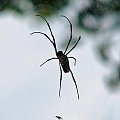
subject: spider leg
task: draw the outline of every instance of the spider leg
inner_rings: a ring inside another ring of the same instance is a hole
[[[74,59],[75,63],[74,61],[74,67],[76,64],[76,58],[72,57],[67,57],[70,58]]]
[[[55,53],[57,52],[56,49],[57,50],[54,42],[50,39],[48,35],[42,32],[32,32],[30,35],[37,33],[43,34],[43,35],[47,37],[50,42],[52,43],[55,50]]]
[[[40,68],[42,66],[49,61],[55,59],[59,59],[57,58],[51,58],[45,61],[45,62],[40,65]]]
[[[59,92],[59,96],[60,98],[61,89],[62,77],[62,69],[59,61],[60,73],[60,83]]]
[[[74,49],[80,40],[81,38],[81,37],[80,35],[76,43],[75,44],[66,54],[67,55]]]
[[[75,86],[77,91],[78,98],[79,100],[79,93],[76,81],[75,80],[74,76],[70,68],[70,72],[72,76]]]
[[[54,47],[54,45],[53,41],[49,38],[47,34],[40,32],[32,32],[30,35],[37,33],[39,33],[45,35],[50,41],[53,45]]]
[[[56,45],[55,38],[52,32],[50,25],[46,19],[42,16],[41,15],[37,15],[35,16],[39,16],[43,18],[47,24],[48,27],[50,31],[51,35],[53,39],[53,42],[56,54],[57,54],[57,49]]]
[[[38,33],[42,34],[46,37],[47,37],[50,42],[52,43],[55,50],[55,54],[56,52],[56,48],[54,42],[50,39],[48,35],[42,32],[33,32],[29,35],[32,35]]]
[[[60,16],[63,17],[67,19],[70,24],[70,38],[66,48],[64,52],[64,54],[65,54],[69,46],[72,39],[72,24],[68,18],[66,16],[62,15]]]

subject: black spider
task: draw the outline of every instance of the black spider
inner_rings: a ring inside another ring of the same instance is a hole
[[[73,73],[70,68],[69,63],[69,62],[68,58],[71,58],[75,60],[75,64],[74,65],[76,64],[76,59],[74,57],[67,57],[67,56],[76,46],[80,40],[81,38],[81,37],[80,35],[77,41],[71,49],[67,52],[69,46],[72,39],[72,25],[69,19],[65,16],[61,15],[63,17],[67,19],[70,25],[70,37],[66,48],[64,52],[60,51],[57,51],[57,49],[54,35],[53,35],[50,25],[47,20],[43,17],[41,16],[46,22],[51,34],[53,40],[51,40],[49,36],[46,34],[42,32],[33,32],[29,35],[35,34],[33,33],[38,33],[42,34],[46,37],[47,37],[50,42],[52,43],[57,57],[55,58],[51,58],[47,60],[42,64],[41,63],[40,67],[46,63],[47,62],[54,59],[59,59],[60,73],[60,83],[59,94],[59,98],[60,96],[61,89],[62,75],[62,68],[65,73],[66,73],[70,72],[72,77],[77,91],[78,98],[79,100],[79,93],[78,89],[77,84],[73,75]],[[41,15],[37,15],[35,16],[39,16]]]
[[[60,120],[60,119],[64,119],[60,116],[54,116]]]

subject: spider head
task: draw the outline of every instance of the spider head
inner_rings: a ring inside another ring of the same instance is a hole
[[[62,51],[58,51],[57,53],[57,57],[59,57],[63,55],[63,52]]]

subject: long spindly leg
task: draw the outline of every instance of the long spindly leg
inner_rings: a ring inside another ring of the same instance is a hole
[[[62,78],[62,69],[59,61],[60,73],[60,81],[59,94],[59,98],[61,94],[61,90]]]
[[[75,80],[74,76],[70,68],[70,72],[72,76],[75,86],[77,91],[78,98],[79,100],[79,93],[76,81]]]
[[[66,18],[70,24],[70,38],[66,48],[64,52],[64,54],[65,54],[69,46],[72,39],[72,24],[69,19],[65,16],[61,15],[61,16]]]
[[[56,45],[55,38],[52,32],[50,25],[46,19],[42,16],[41,15],[37,15],[35,16],[39,16],[43,18],[47,24],[48,27],[50,31],[51,35],[53,39],[54,46],[56,54],[57,54],[57,49]]]
[[[81,38],[81,37],[80,35],[76,43],[75,44],[66,54],[67,55],[74,49],[80,40]]]
[[[52,43],[55,50],[55,54],[57,51],[57,50],[54,42],[50,39],[48,35],[42,32],[32,32],[30,35],[38,33],[43,34],[46,38],[47,36],[48,40]]]
[[[32,32],[30,35],[38,33],[45,35],[50,41],[53,45],[54,44],[52,40],[50,39],[48,35],[42,32]]]
[[[67,57],[70,58],[74,59],[75,63],[74,61],[74,67],[76,64],[76,58],[72,57]]]
[[[49,61],[55,59],[59,59],[57,58],[51,58],[45,61],[45,62],[40,65],[40,68],[42,66]]]

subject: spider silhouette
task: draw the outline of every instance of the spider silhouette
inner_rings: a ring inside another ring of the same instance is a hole
[[[43,17],[41,16],[45,21],[46,22],[49,29],[50,33],[52,37],[52,41],[48,35],[42,32],[32,32],[30,35],[37,33],[43,34],[52,44],[54,48],[56,56],[56,58],[54,57],[47,60],[43,63],[40,65],[40,67],[46,63],[47,62],[54,59],[58,59],[59,60],[60,74],[60,83],[59,92],[59,96],[60,98],[61,91],[62,75],[62,68],[65,73],[66,73],[70,72],[74,82],[76,89],[78,98],[79,100],[79,93],[76,81],[75,80],[72,70],[70,69],[69,60],[67,59],[72,58],[74,61],[74,65],[76,65],[76,58],[72,57],[67,57],[67,56],[77,45],[81,38],[81,37],[80,35],[78,39],[72,48],[68,51],[67,51],[69,46],[72,39],[72,24],[68,18],[66,16],[62,15],[60,16],[66,18],[67,22],[68,21],[70,25],[70,37],[66,48],[64,52],[60,51],[58,51],[56,45],[55,38],[51,29],[50,25],[47,20]],[[39,16],[41,15],[37,15],[35,16]]]
[[[60,119],[64,119],[60,116],[54,116],[60,120]]]

